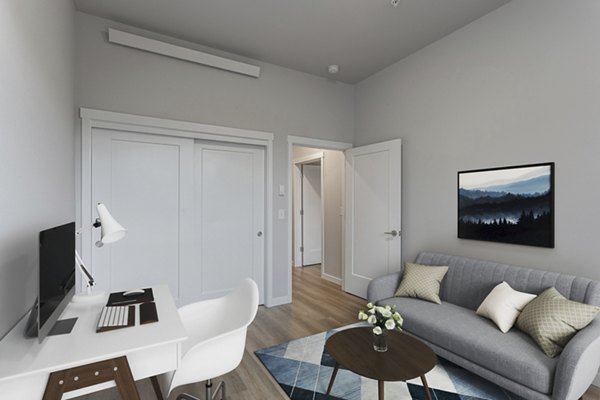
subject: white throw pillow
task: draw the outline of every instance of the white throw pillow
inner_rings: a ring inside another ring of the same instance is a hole
[[[504,334],[508,332],[515,323],[519,315],[525,306],[534,299],[537,295],[517,291],[511,288],[506,282],[502,282],[495,287],[484,300],[476,311],[476,314],[492,320]]]

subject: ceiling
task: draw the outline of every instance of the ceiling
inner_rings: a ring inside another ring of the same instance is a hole
[[[462,27],[511,0],[399,0],[398,7],[393,7],[389,0],[75,0],[76,8],[83,12],[228,52],[349,83],[355,83]],[[329,64],[339,64],[339,72],[334,76],[327,74]]]

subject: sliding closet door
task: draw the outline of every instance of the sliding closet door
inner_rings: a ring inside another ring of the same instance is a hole
[[[102,201],[117,220],[128,229],[127,236],[121,241],[101,247],[92,246],[91,266],[99,289],[111,292],[167,283],[179,305],[223,295],[231,290],[245,277],[252,277],[258,283],[262,303],[264,274],[265,248],[264,220],[265,216],[265,182],[264,149],[260,147],[195,142],[191,139],[111,130],[95,129],[92,134],[92,206],[95,219],[95,204]],[[100,240],[100,230],[94,228],[92,242]]]
[[[263,281],[265,253],[264,213],[265,195],[265,186],[264,148],[228,144],[220,145],[196,142],[194,154],[194,171],[195,189],[194,246],[195,266],[181,282],[185,286],[186,302],[215,297],[227,293],[246,277],[252,278],[258,283],[262,304],[263,296]]]
[[[117,220],[128,229],[127,236],[121,241],[98,248],[92,244],[92,266],[98,289],[110,291],[124,290],[166,283],[176,299],[182,296],[179,275],[193,264],[192,236],[193,232],[193,172],[194,142],[190,139],[109,130],[95,129],[92,134],[92,189],[93,219],[96,215],[95,204],[102,201]],[[100,239],[100,229],[94,229],[92,242]]]

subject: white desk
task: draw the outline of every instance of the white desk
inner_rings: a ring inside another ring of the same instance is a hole
[[[0,341],[0,393],[2,398],[13,399],[42,399],[50,374],[53,372],[123,356],[127,358],[134,380],[146,378],[177,369],[180,358],[180,345],[187,337],[169,289],[166,285],[153,287],[159,322],[141,325],[136,318],[136,326],[96,334],[96,329],[101,310],[106,303],[106,298],[100,302],[88,304],[70,303],[62,314],[61,319],[79,317],[71,334],[47,337],[41,345],[36,338],[26,338],[24,334],[27,316],[22,319],[11,332]],[[113,381],[65,393],[64,399],[70,398],[116,385]]]

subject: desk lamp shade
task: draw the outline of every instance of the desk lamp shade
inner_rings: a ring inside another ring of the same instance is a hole
[[[97,247],[101,247],[105,244],[113,243],[125,237],[127,230],[115,220],[109,212],[104,204],[98,202],[97,206],[98,218],[92,227],[101,227],[101,240],[95,243]],[[85,293],[79,293],[73,296],[72,302],[89,302],[105,299],[105,293],[101,291],[92,293],[92,288],[95,284],[95,280],[85,266],[84,263],[76,250],[75,254],[76,264],[79,268],[87,285],[87,289]]]
[[[98,214],[101,225],[101,241],[103,244],[107,244],[115,242],[125,237],[127,230],[121,225],[117,222],[109,212],[104,204],[98,202],[97,209]]]

